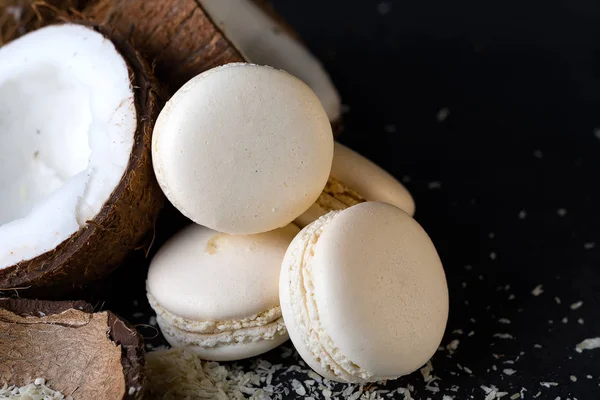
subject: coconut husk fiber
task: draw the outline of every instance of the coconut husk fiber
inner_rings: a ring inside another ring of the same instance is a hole
[[[22,386],[31,383],[38,377],[44,378],[50,387],[78,400],[96,400],[139,399],[143,397],[145,380],[143,372],[144,358],[142,339],[134,328],[109,311],[93,313],[92,305],[79,301],[62,301],[58,302],[18,299],[0,299],[0,387],[4,384]]]

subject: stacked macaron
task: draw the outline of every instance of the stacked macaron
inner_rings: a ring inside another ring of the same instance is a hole
[[[152,260],[147,281],[148,298],[157,315],[158,324],[171,346],[187,346],[206,360],[233,360],[259,355],[290,339],[304,360],[323,377],[344,382],[363,382],[396,378],[416,370],[432,356],[440,344],[448,316],[448,292],[443,268],[432,241],[412,216],[416,207],[410,194],[396,179],[368,160],[334,140],[327,115],[316,95],[303,82],[283,71],[256,65],[235,63],[212,69],[192,79],[173,96],[159,116],[153,136],[153,164],[159,184],[172,204],[195,223],[171,238]]]

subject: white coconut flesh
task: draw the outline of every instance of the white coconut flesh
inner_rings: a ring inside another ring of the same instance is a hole
[[[98,32],[80,25],[67,24],[47,27],[28,34],[0,48],[0,269],[38,256],[53,249],[83,227],[97,215],[120,181],[126,170],[134,142],[137,118],[127,64],[111,42]]]
[[[253,63],[267,65],[284,70],[302,80],[314,91],[326,111],[330,121],[335,121],[340,117],[341,109],[341,103],[339,95],[328,74],[319,61],[309,50],[286,32],[277,21],[272,18],[251,0],[199,0],[200,4],[224,34],[248,61]]]

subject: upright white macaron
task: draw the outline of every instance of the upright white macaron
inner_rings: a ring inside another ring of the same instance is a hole
[[[333,155],[333,135],[327,115],[318,98],[306,84],[289,74],[273,68],[242,63],[234,63],[212,69],[197,76],[185,84],[169,101],[160,114],[154,130],[152,153],[154,169],[159,183],[167,197],[181,212],[195,222],[215,230],[232,234],[247,234],[264,232],[284,226],[308,209],[315,201],[324,187],[330,172]]]
[[[334,146],[334,157],[331,171],[331,175],[351,188],[355,190],[366,199],[370,201],[376,201],[388,203],[400,208],[412,217],[415,212],[415,202],[409,191],[399,181],[386,171],[365,157],[340,143],[336,142]]]
[[[299,230],[294,224],[262,234],[235,236],[221,233],[193,224],[178,233],[163,246],[152,260],[148,273],[147,284],[147,295],[151,305],[157,314],[157,321],[165,338],[174,347],[188,347],[200,355],[202,359],[221,361],[242,359],[260,354],[272,349],[288,339],[287,331],[283,323],[279,301],[278,284],[281,263],[288,245]]]
[[[335,194],[325,188],[325,192],[332,197],[322,196],[305,212],[293,221],[302,228],[330,211],[342,209],[360,202],[365,200],[389,203],[401,209],[411,216],[415,214],[415,202],[409,191],[399,181],[386,171],[365,157],[336,141],[334,147],[334,154],[331,172],[330,183],[340,186]],[[355,194],[362,198],[359,202]]]
[[[398,378],[414,371],[423,365],[437,350],[445,330],[448,314],[448,290],[444,271],[436,250],[427,234],[415,220],[397,207],[382,202],[365,202],[341,211],[333,211],[304,228],[292,242],[284,258],[280,280],[280,298],[283,315],[291,340],[301,356],[316,372],[329,379],[346,382],[364,382]]]

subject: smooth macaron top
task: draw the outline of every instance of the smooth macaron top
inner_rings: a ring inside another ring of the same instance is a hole
[[[148,273],[147,290],[164,309],[180,317],[196,321],[219,321],[243,319],[270,309],[279,306],[278,284],[281,262],[288,246],[299,230],[294,224],[262,234],[237,236],[220,233],[198,225],[192,224],[181,231],[164,244],[152,260]]]
[[[442,339],[448,316],[448,290],[444,271],[436,250],[427,234],[413,218],[395,206],[379,202],[367,202],[325,215],[305,228],[294,240],[287,251],[282,267],[280,290],[283,316],[291,338],[300,354],[311,367],[327,378],[343,381],[360,382],[398,377],[411,373],[423,365],[436,351]]]
[[[169,200],[185,215],[197,223],[219,231],[234,234],[247,234],[265,232],[286,225],[311,206],[320,194],[330,173],[333,154],[333,135],[327,115],[315,93],[300,80],[285,72],[273,68],[236,62],[212,69],[197,76],[185,84],[170,100],[160,114],[154,130],[152,154],[154,167],[159,183]]]
[[[334,157],[331,171],[331,175],[356,191],[365,198],[370,201],[376,201],[385,202],[396,206],[403,210],[411,216],[415,214],[415,202],[409,191],[397,180],[391,175],[383,169],[368,159],[340,143],[336,142],[334,146]]]

